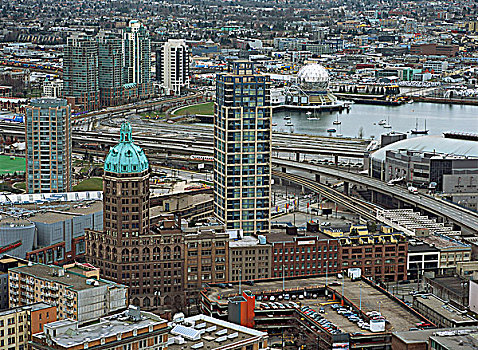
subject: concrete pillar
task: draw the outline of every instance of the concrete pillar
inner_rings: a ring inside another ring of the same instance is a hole
[[[376,202],[376,196],[374,191],[372,189],[371,192],[371,202],[374,203]]]
[[[349,182],[345,181],[344,182],[344,193],[347,195],[349,195]]]
[[[320,183],[320,174],[315,174],[315,181]]]
[[[288,172],[287,171],[286,167],[282,167],[281,171],[284,173]]]
[[[298,152],[295,153],[296,157],[296,162],[300,162],[300,153]]]
[[[334,162],[336,166],[338,164],[339,156],[337,155],[334,156]]]

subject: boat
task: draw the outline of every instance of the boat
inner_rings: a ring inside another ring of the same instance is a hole
[[[341,123],[341,121],[339,121],[338,116],[337,114],[337,118],[334,122],[333,120],[333,125],[340,125]]]
[[[314,116],[312,116],[312,112],[309,111],[306,113],[307,117],[308,115],[307,120],[320,120],[320,118],[315,116],[315,110],[314,112]]]
[[[392,128],[392,126],[390,124],[389,119],[390,119],[388,116],[388,121],[385,123],[380,125],[384,126],[382,127],[385,128]]]
[[[327,128],[327,132],[331,133],[335,133],[336,131],[336,129],[332,128],[328,129]]]
[[[291,119],[290,116],[286,116],[285,115],[284,120],[290,120]]]
[[[339,133],[336,134],[336,137],[343,137],[343,135],[341,129],[341,124],[339,127]]]
[[[418,118],[416,121],[416,128],[411,130],[411,134],[422,134],[420,135],[428,134],[429,129],[426,129],[426,119],[424,125],[424,129],[419,130],[418,127]]]
[[[289,126],[293,126],[293,123],[290,121],[289,121],[284,125]]]
[[[379,125],[385,125],[387,123],[385,119],[383,119],[379,121],[378,124]]]
[[[271,125],[274,127],[275,126],[277,126],[277,123],[272,123]]]

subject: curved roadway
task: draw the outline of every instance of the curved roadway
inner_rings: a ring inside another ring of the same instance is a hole
[[[277,166],[300,170],[329,176],[364,185],[371,189],[388,195],[409,203],[412,203],[418,207],[439,216],[445,217],[459,225],[474,231],[474,233],[478,233],[478,214],[453,204],[420,194],[410,194],[406,188],[395,186],[389,186],[384,182],[374,178],[337,169],[314,165],[309,163],[302,163],[280,158],[273,158],[272,163]]]

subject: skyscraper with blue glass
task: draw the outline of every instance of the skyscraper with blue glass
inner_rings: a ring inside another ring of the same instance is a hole
[[[272,109],[270,105],[270,77],[256,73],[254,63],[247,61],[236,61],[229,65],[227,72],[218,74],[216,80],[216,98],[214,120],[214,206],[215,216],[224,223],[227,229],[242,229],[246,235],[254,233],[265,233],[269,232],[270,216],[271,176],[271,123]]]

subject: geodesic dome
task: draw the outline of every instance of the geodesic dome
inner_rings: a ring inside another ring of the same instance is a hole
[[[301,68],[298,73],[297,77],[298,83],[303,90],[308,91],[323,91],[327,89],[329,81],[329,75],[326,69],[322,65],[318,64],[310,64]]]

